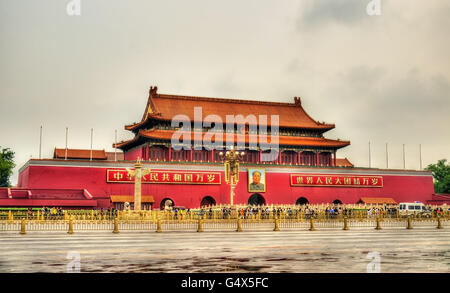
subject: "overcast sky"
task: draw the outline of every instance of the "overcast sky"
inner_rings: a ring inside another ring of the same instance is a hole
[[[81,16],[69,16],[65,9],[70,0],[0,0],[0,146],[15,150],[17,166],[11,182],[17,183],[17,170],[31,157],[39,157],[39,126],[43,125],[43,157],[51,157],[55,147],[63,148],[65,144],[65,126],[69,127],[69,147],[89,149],[90,145],[90,129],[94,127],[94,148],[113,151],[114,131],[118,130],[119,141],[133,137],[122,127],[141,119],[147,100],[149,87],[156,84],[160,93],[286,102],[293,102],[293,96],[301,96],[304,109],[316,120],[336,124],[336,129],[325,133],[326,137],[352,141],[350,146],[338,151],[338,157],[348,157],[356,166],[368,166],[368,141],[372,150],[372,167],[385,168],[385,142],[389,143],[389,168],[403,168],[402,143],[406,149],[406,168],[419,169],[419,143],[422,147],[423,167],[444,157],[450,160],[450,2],[446,0],[381,0],[381,16],[368,16],[366,7],[370,0],[308,0],[300,1],[230,0],[224,1],[202,0],[179,1],[119,0],[81,0]]]

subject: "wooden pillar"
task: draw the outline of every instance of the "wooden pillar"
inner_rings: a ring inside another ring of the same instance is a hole
[[[168,160],[170,163],[171,159],[171,146],[169,146],[168,149]]]
[[[282,152],[280,149],[278,159],[278,164],[280,164],[281,166],[282,162]]]
[[[318,166],[319,166],[319,153],[320,152],[316,151],[316,160],[315,165]]]
[[[336,149],[334,152],[334,157],[333,161],[334,159],[333,165],[336,166],[337,164],[336,153]]]
[[[146,151],[146,156],[145,160],[149,160],[149,156],[150,152],[149,147],[150,149],[149,144],[147,144]]]
[[[297,165],[301,165],[301,160],[300,162],[301,156],[301,151],[298,151],[297,154]]]
[[[193,160],[193,150],[191,147],[190,152],[190,162],[194,161]]]
[[[262,163],[262,150],[259,150],[259,163]]]
[[[211,152],[211,162],[214,162],[214,149],[213,149],[209,152]]]

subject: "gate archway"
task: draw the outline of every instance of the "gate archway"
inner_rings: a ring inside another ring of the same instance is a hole
[[[174,201],[170,198],[165,198],[161,201],[160,206],[160,210],[164,210],[166,205],[166,203],[172,207],[175,205]]]
[[[205,196],[201,201],[200,205],[201,207],[208,206],[212,206],[216,205],[216,202],[214,198],[210,196]]]
[[[260,194],[258,193],[254,193],[256,194],[253,194],[249,197],[248,202],[249,205],[265,205],[266,202],[264,197]]]
[[[301,197],[297,199],[296,204],[297,205],[305,205],[309,203],[308,199],[304,197]]]

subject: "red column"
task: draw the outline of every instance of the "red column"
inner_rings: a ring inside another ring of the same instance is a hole
[[[262,150],[259,150],[259,163],[262,163]]]
[[[146,152],[146,160],[149,160],[149,152],[150,154],[149,149],[149,145],[147,145]]]
[[[335,167],[337,163],[336,156],[336,151],[334,151],[334,165]]]
[[[194,161],[193,160],[193,150],[191,147],[190,152],[190,162]]]
[[[212,149],[211,152],[211,162],[214,162],[214,149]]]
[[[168,161],[171,161],[171,146],[169,146],[168,149]]]
[[[282,151],[279,151],[278,162],[278,164],[282,164]]]
[[[316,164],[314,165],[319,166],[319,152],[316,152]]]
[[[301,163],[300,159],[301,157],[301,153],[299,150],[297,153],[297,164],[300,165]]]

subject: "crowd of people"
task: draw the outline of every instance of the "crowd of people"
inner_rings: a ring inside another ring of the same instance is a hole
[[[62,217],[64,214],[64,209],[63,211],[62,207],[44,207],[46,206],[42,207],[40,211],[43,216],[46,217],[50,218],[55,217]],[[30,207],[28,210],[28,214],[32,216],[32,212]]]
[[[385,205],[381,206],[363,207],[339,205],[331,205],[327,206],[319,205],[303,205],[299,206],[288,206],[282,207],[264,206],[232,207],[223,207],[219,208],[215,207],[204,207],[195,211],[200,217],[204,217],[205,213],[207,218],[213,218],[213,211],[216,211],[216,217],[226,219],[232,215],[236,215],[243,219],[251,218],[255,215],[260,215],[261,219],[266,219],[270,217],[270,215],[287,218],[297,218],[299,214],[305,218],[316,218],[320,215],[329,219],[337,218],[340,216],[345,216],[349,217],[356,216],[361,216],[370,218],[374,218],[380,215],[381,216],[395,217],[397,214],[397,207]]]
[[[39,209],[40,215],[47,219],[60,219],[64,217],[65,212],[69,210],[65,210],[61,207],[51,207],[43,206],[43,207]],[[102,208],[98,210],[95,210],[95,215],[99,215],[103,218],[104,216],[111,215],[114,217],[117,216],[117,210],[113,208],[104,209]],[[34,211],[34,213],[32,208],[28,208],[27,211],[27,218],[31,219],[32,218],[36,216],[36,211]],[[76,210],[70,210],[76,213],[78,211]]]
[[[249,219],[258,216],[262,219],[268,219],[271,217],[296,218],[300,217],[308,219],[312,217],[316,219],[319,215],[327,219],[337,218],[341,216],[351,217],[355,216],[367,218],[375,218],[379,216],[386,217],[395,217],[398,215],[397,206],[393,205],[366,206],[350,205],[310,205],[287,206],[225,206],[221,207],[215,206],[203,207],[199,209],[185,209],[181,207],[175,207],[169,211],[173,214],[175,219],[181,218],[181,215],[188,215],[192,212],[202,218],[205,217],[209,219],[217,218],[228,219],[229,217],[233,218],[237,216],[243,219]],[[56,219],[64,217],[65,211],[62,207],[42,207],[39,213],[47,219]],[[111,208],[98,210],[95,214],[102,217],[111,215],[114,219],[117,215],[118,210]],[[435,216],[441,215],[446,211],[441,207],[434,208],[428,207],[430,212]],[[27,211],[27,217],[31,218],[36,215],[30,207]]]

